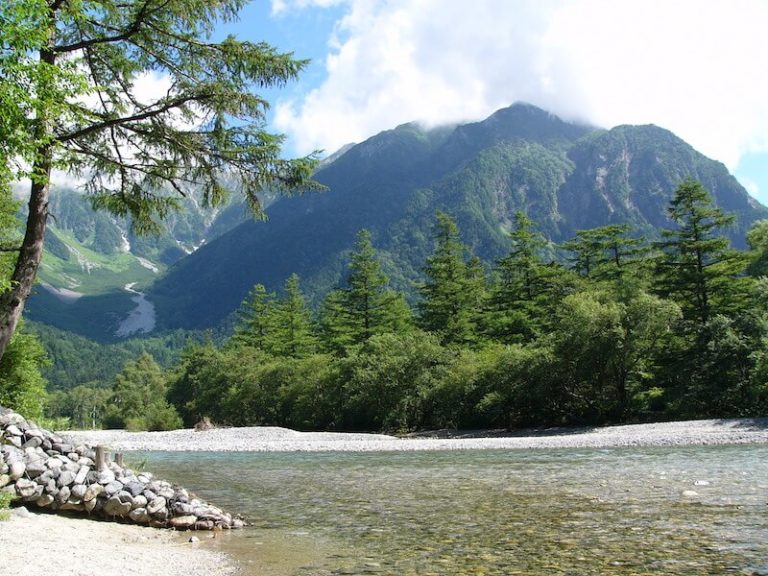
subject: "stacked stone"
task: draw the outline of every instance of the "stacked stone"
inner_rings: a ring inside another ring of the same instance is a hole
[[[13,411],[0,407],[0,490],[11,493],[15,499],[46,510],[78,512],[106,519],[123,521],[155,527],[202,530],[238,528],[244,526],[242,521],[201,500],[183,488],[155,478],[148,472],[135,472],[112,461],[99,471],[94,448],[84,445],[74,446],[63,438],[48,431],[35,426]]]

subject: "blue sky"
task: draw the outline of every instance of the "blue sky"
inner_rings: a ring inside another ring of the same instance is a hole
[[[768,205],[768,75],[763,73],[768,40],[763,28],[768,19],[768,0],[536,0],[255,0],[242,11],[239,22],[220,27],[219,33],[233,33],[242,39],[263,41],[312,61],[298,81],[284,88],[264,93],[272,104],[270,120],[273,130],[287,135],[286,151],[293,156],[321,148],[329,153],[349,142],[358,142],[382,130],[413,120],[429,125],[480,119],[516,101],[528,101],[568,119],[587,121],[607,128],[620,124],[654,124],[670,129],[709,157],[722,161],[757,199]]]

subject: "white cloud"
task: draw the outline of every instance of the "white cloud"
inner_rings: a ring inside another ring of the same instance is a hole
[[[277,103],[275,121],[279,130],[289,133],[300,153],[321,147],[329,152],[350,141],[357,141],[403,122],[418,120],[431,124],[481,118],[515,101],[528,101],[567,118],[579,118],[607,127],[623,123],[653,123],[671,129],[704,153],[735,168],[742,153],[768,149],[768,75],[763,74],[763,56],[768,53],[768,37],[762,28],[768,20],[768,1],[742,0],[735,4],[724,0],[590,0],[568,1],[507,0],[346,0],[345,14],[331,39],[326,81],[300,99]],[[339,0],[273,0],[273,12],[338,4]]]

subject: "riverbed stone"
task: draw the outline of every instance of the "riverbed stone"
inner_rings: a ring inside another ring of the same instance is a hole
[[[172,527],[177,528],[188,529],[193,527],[197,521],[197,517],[193,515],[184,515],[182,516],[177,516],[170,518],[169,523]]]
[[[35,491],[39,486],[36,482],[23,478],[18,478],[15,483],[17,493],[20,497],[25,498],[32,496],[35,492]],[[42,488],[41,491],[42,494]]]
[[[126,504],[120,501],[120,500],[116,495],[111,497],[105,502],[103,510],[106,514],[114,516],[125,516],[129,513],[131,509],[130,504]]]
[[[53,445],[53,449],[61,454],[67,454],[71,452],[72,452],[72,446],[71,444],[63,443],[54,443]]]
[[[62,504],[66,502],[69,498],[71,493],[71,489],[67,486],[62,486],[64,487],[60,487],[58,492],[56,495],[55,500],[58,504]]]
[[[150,514],[154,515],[162,509],[165,509],[167,502],[165,498],[158,496],[149,502],[147,506],[147,510]]]
[[[149,522],[151,518],[146,509],[147,508],[139,507],[132,510],[128,513],[128,517],[136,523],[145,524]]]
[[[46,462],[47,467],[51,470],[57,469],[61,467],[63,464],[63,460],[58,456],[54,456],[56,457],[50,457]]]
[[[84,499],[85,494],[87,490],[86,486],[82,484],[75,484],[71,489],[71,494],[70,499],[74,498],[80,501]]]
[[[92,484],[86,488],[86,490],[83,496],[83,500],[87,502],[92,500],[96,498],[100,494],[104,493],[104,487],[100,484]]]
[[[143,493],[144,488],[143,484],[137,481],[132,481],[134,482],[129,482],[124,484],[125,490],[129,492],[134,497],[139,495]]]
[[[42,446],[42,439],[38,437],[31,437],[22,444],[22,448],[26,449],[29,448],[36,448]]]
[[[24,474],[26,470],[26,464],[22,461],[15,461],[10,463],[9,472],[10,478],[14,481],[20,479]]]
[[[106,485],[110,483],[115,481],[115,474],[111,469],[106,469],[99,472],[97,478],[97,482],[103,485]]]
[[[219,509],[195,497],[184,488],[156,478],[149,472],[137,473],[110,460],[107,468],[101,471],[95,470],[95,450],[84,444],[76,445],[48,431],[27,423],[22,417],[12,411],[0,407],[0,490],[46,510],[86,512],[94,516],[122,518],[148,526],[205,530],[234,527],[237,523]]]
[[[176,502],[172,504],[172,509],[175,514],[182,515],[194,515],[195,508],[189,504],[181,502]]]
[[[35,479],[38,484],[45,485],[50,481],[54,479],[54,476],[50,469],[46,469],[44,472],[35,478]]]
[[[55,480],[51,479],[46,483],[45,488],[45,492],[54,496],[58,495],[59,489]]]
[[[35,502],[36,505],[43,508],[48,506],[54,502],[54,497],[47,493],[43,493]]]
[[[26,467],[26,475],[30,478],[36,478],[49,471],[45,461],[41,459],[37,459],[28,463]]]
[[[88,466],[82,464],[76,475],[74,479],[74,484],[82,484],[85,482],[87,475],[90,470]]]
[[[69,486],[74,483],[75,475],[72,471],[68,470],[63,470],[57,480],[57,485],[60,487]]]
[[[109,496],[115,495],[122,490],[123,486],[119,481],[113,480],[113,481],[105,485],[104,488],[105,493]]]

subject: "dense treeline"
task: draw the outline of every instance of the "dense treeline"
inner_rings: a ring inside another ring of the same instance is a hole
[[[132,388],[143,390],[151,411],[104,407],[104,424],[161,427],[174,425],[174,415],[164,396],[189,426],[204,417],[228,425],[279,425],[302,429],[410,430],[424,428],[593,424],[654,419],[757,415],[768,409],[768,279],[768,221],[757,222],[748,235],[752,253],[732,251],[722,232],[732,219],[714,206],[708,193],[695,181],[682,182],[667,211],[674,225],[655,243],[634,236],[630,225],[612,225],[581,232],[562,246],[552,247],[523,212],[515,215],[510,252],[488,271],[461,240],[460,231],[451,216],[438,212],[434,231],[435,249],[425,264],[419,300],[412,310],[402,295],[390,289],[367,230],[360,231],[343,286],[328,294],[316,315],[308,308],[296,274],[287,279],[281,296],[270,292],[257,284],[240,308],[234,334],[221,346],[210,342],[187,346],[178,365],[163,374],[163,384],[139,383],[137,367],[131,364],[121,381],[122,398]],[[559,261],[550,257],[557,249],[565,256]],[[153,413],[153,423],[135,421]]]

